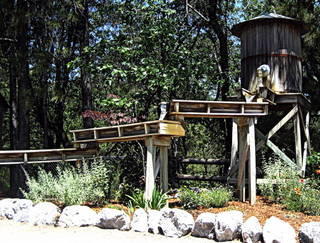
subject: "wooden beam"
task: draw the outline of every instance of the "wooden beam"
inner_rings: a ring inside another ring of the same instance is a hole
[[[305,175],[307,159],[308,151],[310,155],[310,139],[309,130],[310,116],[310,112],[307,112],[306,117],[306,122],[305,129],[306,139],[304,143],[303,159],[302,164],[302,176],[304,177]]]
[[[160,172],[160,185],[162,192],[167,192],[168,190],[168,147],[162,146],[160,148],[160,159],[161,163]]]
[[[250,118],[249,121],[249,144],[250,148],[249,163],[249,171],[248,175],[249,181],[249,200],[251,205],[254,205],[256,201],[256,158],[255,139],[255,123],[254,118]]]
[[[299,113],[300,121],[302,128],[302,130],[304,134],[306,140],[305,140],[307,143],[307,149],[309,154],[311,154],[311,146],[309,132],[309,124],[310,116],[309,111],[307,112],[305,120],[307,121],[305,123],[304,120],[303,113],[301,109],[299,109]],[[308,125],[308,129],[307,127]]]
[[[257,136],[264,141],[266,141],[266,145],[277,155],[288,164],[293,163],[294,165],[294,162],[283,152],[273,143],[269,140],[267,140],[265,135],[260,131],[258,130],[260,129],[255,129]]]
[[[156,150],[154,146],[153,145],[152,137],[149,137],[145,139],[145,141],[147,149],[147,154],[146,169],[146,173],[145,192],[145,197],[148,201],[149,200],[152,198],[152,193],[155,187],[155,176],[154,172],[155,166],[155,160]]]
[[[248,145],[248,126],[246,125],[244,126],[240,126],[239,129],[239,166],[237,182],[237,187],[239,191],[240,189],[240,200],[244,202],[245,200],[245,172],[246,162],[248,159],[249,146]]]
[[[225,176],[215,176],[209,177],[203,176],[191,175],[181,174],[177,174],[176,177],[179,180],[191,180],[206,181],[210,181],[225,182],[227,181],[227,177]]]
[[[235,120],[236,119],[233,119],[232,126],[232,139],[231,152],[231,156],[230,165],[228,171],[228,178],[230,178],[232,176],[231,173],[236,165],[237,156],[238,148],[238,126]]]
[[[295,115],[297,114],[298,110],[298,106],[296,105],[287,115],[280,120],[280,122],[279,122],[268,132],[267,139],[269,139],[284,125]]]
[[[301,135],[301,128],[299,114],[296,114],[294,118],[294,126],[295,142],[295,146],[296,160],[296,164],[299,170],[302,172],[302,152]]]

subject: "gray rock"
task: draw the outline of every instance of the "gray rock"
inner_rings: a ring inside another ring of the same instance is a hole
[[[300,242],[305,243],[320,243],[320,222],[309,222],[311,223],[306,223],[302,224],[300,230],[299,229],[299,234]]]
[[[253,216],[246,220],[242,226],[242,236],[243,242],[248,243],[254,243],[261,242],[262,240],[262,227],[259,221],[256,217]]]
[[[161,214],[161,212],[157,210],[149,210],[148,213],[148,232],[156,234],[159,234],[159,225]]]
[[[295,239],[296,235],[294,228],[289,224],[288,223],[281,220],[276,217],[272,216],[266,221],[264,226],[263,229],[263,238],[265,243],[275,243],[273,242],[280,243],[293,243],[297,241]]]
[[[161,216],[159,222],[159,224],[160,232],[169,237],[176,237],[174,238],[180,237],[186,235],[192,231],[194,225],[194,221],[192,215],[187,212],[180,209],[174,209],[166,208],[161,210]]]
[[[65,227],[80,226],[78,227],[83,226],[96,225],[98,221],[98,217],[96,212],[90,208],[86,206],[75,205],[73,206],[69,206],[63,209],[63,210],[58,222],[58,226]]]
[[[240,237],[241,235],[241,229],[243,222],[243,213],[239,211],[232,210],[232,211],[221,212],[221,213],[216,214],[216,219],[214,228],[215,232],[215,236],[217,241],[230,241]]]
[[[208,239],[213,239],[214,237],[214,226],[216,219],[216,214],[212,213],[201,213],[197,218],[195,222],[195,224],[191,234],[192,236],[210,238]]]
[[[114,209],[106,208],[105,208],[101,210],[101,211],[98,215],[98,222],[97,226],[102,228],[109,229],[117,229],[125,231],[126,230],[130,230],[130,217],[122,211]]]
[[[144,209],[140,208],[134,212],[134,214],[131,223],[131,228],[133,231],[140,232],[148,232],[148,215],[146,211]]]
[[[23,199],[4,199],[0,201],[0,216],[5,217],[8,219],[12,219],[18,222],[26,222],[28,219],[29,214],[29,210],[31,209],[33,204],[31,200]]]
[[[60,215],[60,210],[55,204],[48,202],[42,202],[35,205],[35,206],[30,209],[29,220],[29,224],[36,225],[55,225]]]

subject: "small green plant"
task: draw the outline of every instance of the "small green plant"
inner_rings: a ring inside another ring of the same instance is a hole
[[[308,157],[307,161],[307,165],[306,176],[307,176],[314,179],[319,180],[320,180],[320,152],[314,152]]]
[[[232,198],[232,194],[230,190],[230,189],[223,187],[219,187],[208,190],[209,189],[201,189],[198,191],[193,190],[186,188],[181,189],[181,192],[179,193],[179,197],[184,208],[189,209],[194,209],[198,207],[203,207],[207,208],[214,207],[222,207],[226,205]]]
[[[275,181],[277,183],[268,183],[259,185],[259,189],[261,190],[261,194],[276,202],[281,202],[282,199],[287,196],[289,192],[293,190],[293,188],[299,187],[299,179],[300,179],[298,171],[294,164],[288,164],[277,158],[273,161],[268,161],[263,168],[265,176],[263,177],[271,181]]]
[[[67,166],[62,168],[60,167],[57,168],[57,174],[53,176],[52,172],[48,172],[40,167],[39,168],[37,177],[29,177],[27,174],[27,181],[28,191],[22,191],[25,197],[35,202],[46,201],[55,202],[66,206],[69,205],[89,203],[98,204],[104,202],[106,196],[107,186],[106,181],[108,181],[108,169],[103,162],[98,160],[88,165],[85,161],[82,166],[78,167]]]
[[[131,208],[142,208],[146,209],[148,208],[152,209],[159,210],[165,206],[167,202],[167,195],[156,189],[154,189],[152,193],[152,198],[149,200],[145,199],[145,197],[144,192],[140,190],[136,190],[133,194],[132,196],[128,195],[127,196],[130,200],[128,203],[128,207]]]

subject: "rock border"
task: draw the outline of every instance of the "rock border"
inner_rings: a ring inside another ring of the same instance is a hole
[[[48,202],[42,202],[34,205],[31,200],[23,199],[8,198],[0,200],[0,219],[4,218],[33,225],[51,225],[63,227],[75,227],[94,226],[106,229],[131,230],[138,232],[147,232],[157,234],[162,234],[168,237],[179,238],[191,234],[191,236],[212,239],[218,242],[228,241],[237,239],[249,243],[268,242],[291,243],[298,241],[302,243],[320,242],[320,222],[312,222],[303,224],[297,234],[290,224],[273,216],[266,221],[263,228],[256,217],[251,217],[244,222],[242,212],[234,210],[224,212],[216,214],[207,212],[200,214],[195,221],[191,214],[184,210],[178,209],[165,208],[159,211],[155,210],[151,210],[137,209],[133,215],[132,220],[124,211],[115,209],[105,208],[98,213],[88,207],[77,205],[65,207],[62,212],[55,204]]]

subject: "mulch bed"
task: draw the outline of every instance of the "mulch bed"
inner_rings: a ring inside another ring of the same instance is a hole
[[[222,208],[200,208],[192,210],[186,210],[193,215],[194,219],[196,219],[198,215],[204,212],[209,212],[216,213],[233,210],[237,210],[243,212],[245,220],[252,216],[257,217],[262,225],[264,224],[266,220],[272,216],[275,216],[287,222],[298,232],[300,227],[303,223],[312,222],[320,222],[320,216],[312,216],[304,214],[304,213],[285,210],[282,205],[273,203],[269,201],[264,197],[258,196],[257,200],[255,205],[252,205],[248,202],[242,203],[244,202],[233,201],[229,202],[227,206]],[[104,206],[123,210],[128,213],[128,209],[121,204],[112,203]],[[178,199],[169,199],[170,207],[180,208]],[[93,208],[93,209],[98,212],[103,208]]]

